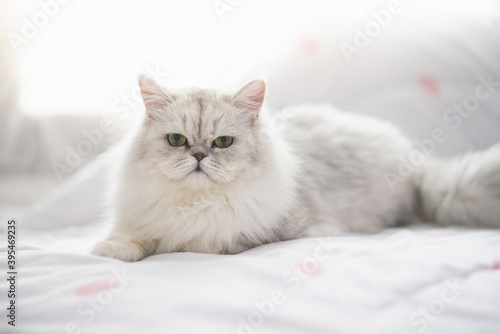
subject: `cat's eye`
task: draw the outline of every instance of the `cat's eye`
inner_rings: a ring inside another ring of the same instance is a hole
[[[167,139],[170,145],[175,147],[179,147],[185,145],[187,141],[186,137],[180,134],[172,133],[167,136]]]
[[[216,138],[213,143],[215,144],[214,145],[220,148],[226,148],[232,145],[233,141],[233,138],[229,136],[223,136]]]

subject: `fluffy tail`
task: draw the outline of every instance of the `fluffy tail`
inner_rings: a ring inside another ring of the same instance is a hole
[[[417,211],[426,222],[432,222],[442,225],[463,225],[483,227],[500,227],[500,143],[488,149],[468,154],[449,160],[435,160],[427,163],[415,179],[415,184],[417,191]]]

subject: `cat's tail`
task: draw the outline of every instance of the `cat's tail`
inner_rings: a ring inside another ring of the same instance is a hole
[[[414,180],[416,192],[416,210],[424,221],[436,223],[440,225],[462,225],[486,227],[500,227],[500,143],[486,150],[470,153],[463,156],[448,160],[438,160],[428,161]]]

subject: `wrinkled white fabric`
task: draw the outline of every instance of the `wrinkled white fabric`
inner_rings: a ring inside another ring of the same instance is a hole
[[[18,322],[15,333],[63,333],[66,326],[80,328],[83,333],[367,333],[499,333],[500,326],[500,231],[421,227],[409,229],[395,229],[373,236],[347,236],[331,239],[303,239],[262,246],[237,255],[219,255],[184,253],[155,255],[134,264],[87,255],[85,251],[95,237],[90,230],[82,227],[73,227],[45,232],[24,230],[19,247]],[[0,324],[1,333],[11,333],[4,319]],[[6,282],[2,280],[0,287],[5,292]],[[2,248],[1,257],[5,258],[6,249]]]

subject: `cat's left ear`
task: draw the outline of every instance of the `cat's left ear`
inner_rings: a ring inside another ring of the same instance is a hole
[[[232,104],[237,107],[246,110],[251,114],[253,123],[257,119],[260,111],[262,107],[264,101],[266,90],[266,82],[261,79],[257,79],[247,84],[236,93],[231,101]]]
[[[172,101],[171,97],[167,95],[163,88],[158,85],[154,80],[149,77],[145,75],[140,75],[138,79],[140,89],[141,93],[146,109],[148,116],[155,118],[157,114],[166,108]]]

